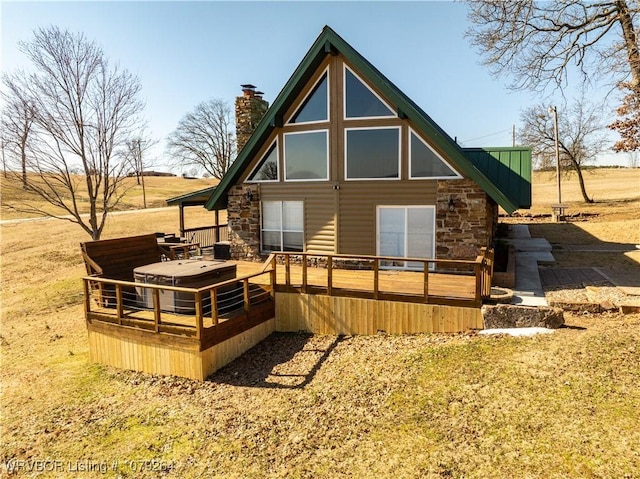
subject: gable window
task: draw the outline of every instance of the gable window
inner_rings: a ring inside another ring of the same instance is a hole
[[[300,107],[292,117],[289,123],[296,124],[309,123],[327,121],[329,120],[329,98],[327,73],[325,72],[317,83],[305,99]]]
[[[359,128],[345,129],[345,176],[346,180],[359,179],[400,179],[400,127],[379,127],[377,128]]]
[[[346,119],[365,118],[393,118],[396,116],[393,110],[353,72],[345,65],[344,70],[344,114]]]
[[[303,201],[262,201],[262,211],[261,248],[263,252],[294,251],[303,251],[304,236]]]
[[[247,179],[247,181],[260,182],[278,181],[279,179],[278,152],[277,154],[277,142],[275,142],[254,169]]]
[[[412,130],[410,130],[409,156],[410,160],[410,178],[432,178],[436,179],[457,178],[461,176],[451,168],[442,157],[438,154]]]
[[[284,149],[285,179],[288,181],[311,181],[328,180],[329,174],[328,169],[329,165],[328,158],[328,130],[314,130],[316,131],[293,132],[284,134]]]

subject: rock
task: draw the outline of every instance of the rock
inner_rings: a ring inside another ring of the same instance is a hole
[[[483,305],[482,312],[484,323],[484,328],[488,329],[501,328],[534,327],[558,328],[564,324],[563,310],[559,308],[547,307],[537,307],[521,306],[505,304],[500,304],[496,305]]]

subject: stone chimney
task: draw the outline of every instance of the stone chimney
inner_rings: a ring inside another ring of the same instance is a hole
[[[249,84],[242,84],[242,96],[236,97],[235,104],[236,132],[237,151],[240,152],[244,146],[269,107],[269,103],[262,98],[263,92],[256,91],[256,86]]]

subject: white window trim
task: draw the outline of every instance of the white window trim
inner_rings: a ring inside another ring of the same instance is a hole
[[[261,219],[260,224],[261,228],[260,230],[261,234],[260,239],[260,251],[263,253],[284,252],[284,233],[302,233],[303,244],[302,247],[302,252],[306,251],[306,240],[304,230],[304,201],[300,200],[264,200],[260,202],[260,217]],[[286,230],[283,228],[284,220],[284,202],[297,202],[302,204],[303,218],[303,230]],[[263,212],[263,202],[268,202],[279,203],[280,209],[280,229],[276,230],[272,229],[265,229],[263,226],[263,221],[264,217]],[[265,232],[276,232],[280,234],[280,250],[269,250],[263,249],[263,237],[262,233]]]
[[[386,119],[397,118],[397,115],[393,113],[395,109],[390,105],[373,90],[369,86],[363,79],[350,68],[345,64],[343,64],[343,106],[342,110],[343,116],[343,120],[361,120],[382,119]],[[392,113],[387,116],[354,117],[347,117],[346,110],[347,91],[346,86],[346,72],[347,70],[355,76],[364,86],[388,108]]]
[[[404,230],[405,234],[404,241],[404,251],[408,251],[408,236],[406,234],[408,223],[408,209],[429,209],[433,210],[433,240],[432,245],[431,258],[422,258],[425,259],[435,259],[436,246],[436,216],[435,205],[376,205],[376,256],[381,256],[380,251],[380,209],[405,209],[404,224]],[[384,269],[398,269],[416,271],[416,268],[412,268],[408,267],[408,261],[404,261],[404,267],[380,267]],[[435,263],[429,263],[429,271],[435,271]],[[404,257],[398,257],[398,262],[402,261]]]
[[[344,177],[345,181],[397,181],[402,179],[402,145],[401,126],[373,126],[371,127],[362,127],[344,128]],[[398,177],[394,178],[352,178],[348,177],[348,159],[347,150],[348,144],[347,135],[349,131],[360,130],[378,130],[380,129],[385,129],[389,130],[394,129],[398,131]]]
[[[429,179],[440,180],[438,179],[449,180],[461,179],[463,178],[458,171],[421,137],[413,128],[409,127],[408,148],[408,156],[409,178],[410,180],[419,179]],[[411,136],[412,134],[434,153],[436,157],[440,160],[455,173],[455,176],[413,176],[412,169],[412,161]]]
[[[248,183],[274,183],[280,181],[280,158],[277,138],[270,144],[269,148],[267,148],[265,153],[247,176],[245,182]],[[262,164],[263,160],[265,160],[267,154],[271,151],[272,147],[275,147],[277,167],[277,179],[273,180],[263,180],[249,179],[259,168]]]
[[[330,90],[331,86],[330,84],[329,67],[328,65],[298,105],[298,107],[293,111],[285,125],[306,125],[324,123],[329,122],[331,113],[330,108]],[[295,116],[299,110],[309,97],[314,91],[316,87],[325,75],[327,79],[327,119],[323,120],[310,121],[304,122],[297,122],[293,123],[292,121]]]
[[[329,135],[329,129],[315,129],[313,130],[309,130],[289,132],[283,133],[283,169],[284,167],[283,176],[285,182],[312,182],[329,181],[329,158],[330,154]],[[326,143],[327,147],[326,152],[326,174],[325,178],[313,179],[291,179],[287,178],[287,167],[286,162],[287,158],[286,145],[286,136],[291,135],[314,133],[318,133],[319,132],[324,132],[326,137]]]

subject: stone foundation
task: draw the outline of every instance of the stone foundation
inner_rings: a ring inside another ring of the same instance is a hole
[[[497,204],[472,180],[463,179],[459,180],[438,180],[436,212],[436,258],[474,260],[479,253],[480,247],[491,246],[498,216]],[[452,211],[450,211],[450,199],[452,203]]]

